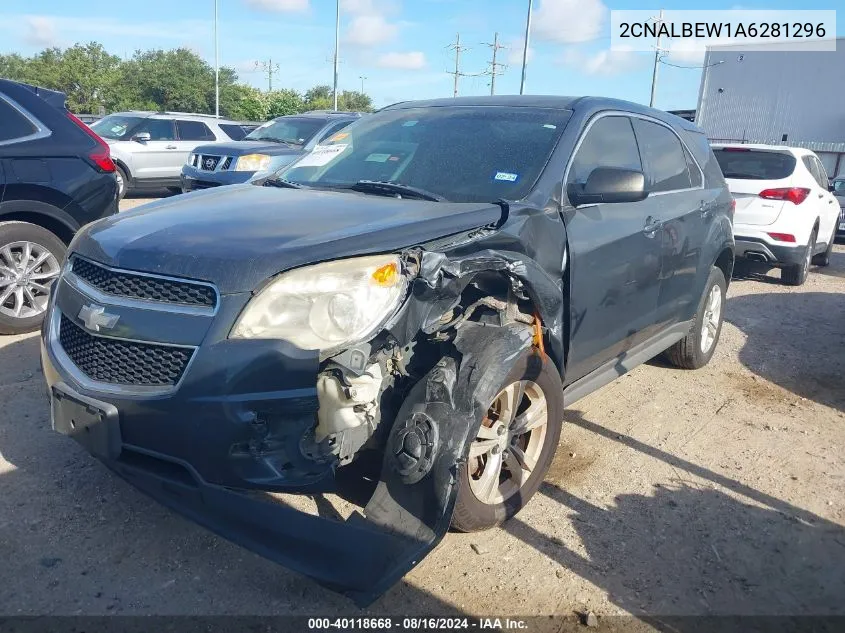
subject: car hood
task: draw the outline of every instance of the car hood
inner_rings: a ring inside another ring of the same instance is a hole
[[[232,156],[240,156],[255,153],[259,153],[273,156],[290,154],[291,155],[298,155],[304,152],[302,147],[286,145],[286,144],[262,141],[232,141],[234,142],[219,143],[207,145],[200,145],[193,150],[193,153]]]
[[[208,281],[216,284],[222,293],[252,291],[265,280],[281,271],[299,266],[343,257],[392,251],[498,222],[502,215],[501,207],[492,203],[442,203],[366,195],[356,193],[287,189],[246,184],[208,190],[161,200],[89,225],[78,234],[70,250],[107,265],[130,270]]]

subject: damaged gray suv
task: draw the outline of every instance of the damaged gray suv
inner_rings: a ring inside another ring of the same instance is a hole
[[[221,535],[367,604],[410,570],[453,528],[466,531],[489,529],[515,515],[539,488],[556,450],[566,406],[662,352],[675,367],[694,369],[709,362],[719,339],[726,288],[733,268],[732,200],[704,135],[685,120],[635,104],[598,98],[496,97],[401,103],[362,119],[263,183],[239,185],[168,199],[90,225],[76,236],[52,295],[42,340],[42,362],[51,397],[52,424],[142,491]],[[278,493],[320,494],[334,491],[361,506],[344,520],[299,510]]]

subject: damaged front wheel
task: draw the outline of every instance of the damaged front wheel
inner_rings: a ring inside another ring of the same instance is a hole
[[[563,414],[562,385],[555,365],[544,355],[529,349],[516,364],[488,408],[475,439],[470,444],[466,465],[460,469],[458,494],[452,524],[454,528],[465,532],[489,529],[512,517],[526,505],[541,484],[553,458],[560,436]]]

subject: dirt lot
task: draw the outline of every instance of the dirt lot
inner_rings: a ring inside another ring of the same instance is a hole
[[[569,409],[560,447],[546,484],[525,511],[502,528],[478,535],[449,534],[434,553],[368,610],[374,614],[568,614],[587,608],[600,615],[741,614],[845,614],[845,387],[842,382],[845,335],[845,247],[838,246],[830,269],[816,269],[800,290],[778,285],[777,274],[732,282],[721,342],[711,365],[697,372],[678,371],[654,360]],[[105,470],[73,442],[50,431],[35,335],[0,340],[0,500],[0,614],[360,614],[351,603],[305,579],[218,538],[157,505]]]

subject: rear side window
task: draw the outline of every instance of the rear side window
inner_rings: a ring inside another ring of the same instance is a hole
[[[244,126],[233,124],[220,124],[219,126],[226,134],[230,139],[237,141],[243,139],[249,131]]]
[[[684,148],[675,133],[665,126],[641,119],[634,119],[633,123],[646,171],[647,190],[651,192],[657,192],[687,189],[691,188],[691,182]]]
[[[790,154],[757,150],[751,150],[739,148],[714,148],[714,153],[725,177],[732,179],[763,180],[779,180],[789,177],[795,169],[796,159]]]
[[[177,120],[176,125],[180,140],[216,140],[216,137],[205,123],[196,121],[181,120]]]
[[[621,168],[641,171],[642,167],[635,137],[628,117],[620,116],[606,116],[597,120],[588,130],[571,164],[566,184],[575,183],[584,184],[592,171],[598,167],[606,167]]]
[[[0,98],[0,143],[9,142],[29,136],[33,134],[37,131],[35,126],[24,116],[1,97]]]
[[[811,157],[812,161],[815,166],[818,176],[817,181],[822,188],[827,189],[828,187],[828,178],[827,173],[823,165],[819,159],[815,156]]]
[[[162,141],[175,140],[173,125],[173,121],[168,119],[147,119],[133,131],[133,134],[145,132],[150,133],[150,140],[155,141]]]
[[[691,187],[697,188],[702,186],[703,182],[701,170],[692,157],[689,151],[684,147],[684,152],[690,177]]]

